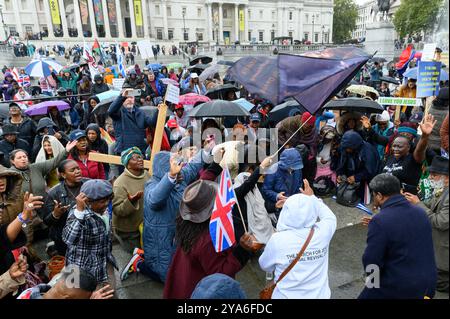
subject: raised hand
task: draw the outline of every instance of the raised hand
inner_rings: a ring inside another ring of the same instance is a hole
[[[371,126],[369,118],[366,116],[362,116],[360,120],[361,121],[364,128],[369,129],[371,128]]]
[[[43,200],[42,202],[43,197],[41,196],[35,196],[32,194],[28,192],[26,192],[24,196],[24,200],[23,205],[24,209],[23,210],[24,217],[26,220],[31,219],[33,210],[41,208],[44,204]]]
[[[85,194],[81,192],[76,198],[76,206],[77,210],[81,212],[85,210],[87,203],[86,203],[88,199],[86,195]]]
[[[107,285],[102,288],[93,292],[90,298],[91,299],[109,299],[113,298],[114,292],[114,290],[109,288],[112,288],[109,286],[111,285]],[[107,289],[111,289],[109,290]]]
[[[176,177],[180,172],[183,166],[183,163],[178,161],[178,156],[173,156],[170,160],[170,167],[169,176],[173,178],[177,178]]]
[[[426,116],[420,124],[420,127],[422,132],[422,136],[428,136],[431,134],[434,127],[437,122],[437,120],[434,120],[434,116],[433,116],[429,114],[429,115]]]
[[[16,280],[21,278],[20,277],[24,276],[28,268],[28,263],[27,265],[26,257],[22,255],[20,255],[18,259],[19,260],[14,263],[13,263],[9,269],[9,273],[12,279],[18,281]]]
[[[59,201],[54,200],[54,204],[55,204],[53,211],[53,216],[56,218],[60,218],[67,210],[70,206],[69,205],[65,206],[61,206],[61,203],[57,202]]]
[[[307,179],[303,179],[304,187],[305,188],[300,188],[300,192],[305,195],[310,196],[314,195],[314,192],[312,188],[311,188]]]
[[[77,140],[73,140],[75,141],[69,142],[66,146],[66,151],[69,152],[74,148],[77,143]]]

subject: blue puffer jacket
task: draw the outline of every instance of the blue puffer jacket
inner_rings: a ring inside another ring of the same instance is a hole
[[[285,192],[286,197],[299,193],[299,189],[302,185],[302,170],[303,166],[302,159],[299,152],[294,149],[287,149],[280,155],[280,161],[269,169],[270,171],[275,170],[277,171],[272,174],[268,174],[265,178],[262,190],[262,194],[265,200],[267,200],[276,203],[277,199],[277,195],[281,192]],[[296,165],[300,165],[300,168],[289,173],[288,169]]]
[[[170,181],[168,177],[168,173],[170,169],[170,153],[164,151],[156,154],[153,164],[153,175],[150,180],[146,183],[144,193],[144,224],[143,241],[145,256],[145,268],[150,269],[160,277],[161,281],[165,281],[167,272],[176,248],[174,241],[176,224],[175,221],[178,214],[179,207],[185,188],[191,183],[196,180],[198,173],[202,167],[201,156],[201,152],[188,164],[181,171],[182,181],[175,184]]]
[[[148,116],[134,105],[131,112],[121,106],[126,99],[119,95],[116,100],[111,104],[108,110],[108,115],[113,119],[113,123],[116,139],[116,146],[114,150],[117,154],[130,147],[137,146],[144,153],[147,147],[146,140],[145,142],[146,134],[145,129],[149,127],[155,127],[157,120],[157,111],[152,118]]]

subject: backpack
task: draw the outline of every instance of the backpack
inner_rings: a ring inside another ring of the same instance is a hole
[[[315,179],[313,183],[313,189],[315,194],[320,197],[324,197],[329,195],[335,191],[336,186],[333,181],[332,182],[331,176],[320,176]]]
[[[358,188],[360,187],[360,183],[349,184],[348,182],[344,182],[340,184],[338,184],[336,194],[336,202],[339,204],[350,207],[355,207],[360,203],[361,199],[358,197],[357,192]]]

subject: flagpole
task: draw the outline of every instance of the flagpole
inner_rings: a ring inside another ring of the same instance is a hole
[[[283,147],[297,134],[300,130],[313,116],[311,113],[310,116],[305,122],[304,121],[301,125],[288,139],[273,155],[270,156],[276,156]]]
[[[248,233],[247,228],[245,224],[245,220],[244,220],[242,212],[240,207],[238,198],[237,197],[233,186],[231,187],[235,198],[236,198],[236,202],[241,219],[244,229],[245,233]],[[229,172],[226,162],[225,164],[225,168],[228,172],[229,174]]]

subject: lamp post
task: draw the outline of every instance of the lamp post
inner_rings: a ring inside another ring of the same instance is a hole
[[[7,40],[8,36],[5,23],[4,22],[3,9],[3,5],[0,4],[0,13],[2,21],[2,25],[5,33],[5,40]]]
[[[324,43],[324,31],[325,27],[326,26],[322,25],[322,46]]]
[[[315,37],[314,32],[314,27],[315,19],[314,21],[315,17],[313,13],[312,22],[312,41],[310,41],[314,44]]]

